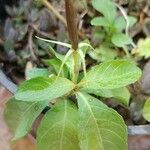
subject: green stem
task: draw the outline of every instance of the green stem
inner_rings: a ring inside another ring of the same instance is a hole
[[[127,57],[127,58],[131,59],[131,56],[126,46],[124,46],[123,49]]]
[[[79,74],[80,66],[80,59],[79,61],[80,57],[78,53],[78,51],[74,51],[73,53],[74,65],[74,71],[73,75],[72,80],[74,83],[77,83]]]

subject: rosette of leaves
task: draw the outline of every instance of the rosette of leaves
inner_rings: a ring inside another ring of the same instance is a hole
[[[27,80],[20,85],[16,93],[14,98],[9,101],[6,105],[5,116],[7,122],[14,135],[14,141],[26,135],[31,129],[33,123],[45,107],[50,105],[50,103],[55,104],[46,113],[41,121],[37,131],[37,150],[79,150],[121,150],[127,150],[127,129],[122,117],[114,110],[102,102],[101,101],[101,97],[114,97],[120,103],[126,106],[128,105],[128,92],[126,86],[133,83],[138,80],[141,75],[141,70],[128,60],[111,60],[97,65],[90,68],[86,71],[85,56],[91,46],[87,43],[83,42],[78,44],[78,50],[73,50],[70,44],[66,44],[60,42],[48,41],[68,47],[70,49],[65,56],[58,53],[53,50],[54,58],[46,61],[44,61],[54,69],[49,70],[45,68],[43,69],[35,68],[29,73],[27,73]],[[81,72],[76,72],[78,68]]]
[[[136,22],[137,21],[136,18],[132,17],[132,16],[118,15],[117,11],[117,7],[113,1],[111,0],[92,0],[92,4],[95,10],[96,10],[102,14],[102,16],[93,18],[91,22],[92,25],[98,27],[102,27],[101,33],[99,32],[96,33],[99,34],[100,34],[103,39],[103,41],[110,44],[110,43],[115,47],[123,48],[123,47],[132,43],[132,40],[127,33],[125,35],[124,31],[133,26]]]

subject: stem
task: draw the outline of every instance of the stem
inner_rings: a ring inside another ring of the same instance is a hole
[[[32,28],[30,32],[29,31],[28,42],[29,48],[31,56],[34,61],[37,61],[37,56],[36,58],[35,52],[33,46],[33,38],[34,30]]]
[[[124,46],[123,49],[128,59],[129,58],[130,60],[131,56],[126,46]]]
[[[72,77],[72,81],[75,83],[77,83],[80,67],[80,65],[79,54],[77,50],[78,48],[78,35],[77,22],[77,18],[76,20],[77,16],[76,11],[74,7],[74,4],[72,0],[65,0],[66,17],[67,22],[67,26],[70,40],[71,40],[72,48],[74,50],[73,54],[74,64],[74,72],[71,74],[73,74]]]
[[[78,35],[77,22],[76,17],[77,19],[76,11],[74,7],[73,1],[71,0],[65,0],[66,15],[67,25],[69,35],[70,41],[71,39],[72,48],[75,50],[77,50],[78,46]]]
[[[79,61],[80,58],[78,52],[79,51],[74,51],[73,54],[74,61],[75,65],[74,66],[74,70],[72,78],[72,80],[75,84],[76,82],[77,84],[78,78],[80,67],[80,59]]]
[[[47,7],[50,12],[51,14],[51,12],[63,23],[65,27],[67,27],[67,23],[64,17],[54,8],[48,0],[44,0],[42,1],[44,6]],[[78,32],[78,36],[79,34],[80,38],[85,39],[86,37],[86,36],[83,32],[79,31]]]

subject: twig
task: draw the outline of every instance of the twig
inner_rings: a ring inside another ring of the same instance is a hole
[[[55,37],[48,35],[50,34],[40,31],[36,25],[32,24],[29,25],[39,34],[47,38],[55,39],[53,38]]]
[[[33,36],[34,30],[32,28],[29,32],[28,41],[29,48],[31,56],[35,62],[37,60],[36,56],[33,50]]]
[[[43,0],[43,4],[50,10],[51,13],[52,11],[54,15],[66,26],[67,26],[67,23],[64,17],[60,14],[59,13],[47,0]]]

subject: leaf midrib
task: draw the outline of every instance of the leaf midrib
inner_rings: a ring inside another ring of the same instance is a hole
[[[63,137],[65,129],[66,118],[67,114],[67,100],[64,100],[64,112],[63,125],[61,134],[60,143],[60,150],[62,150]]]
[[[32,107],[33,106],[37,103],[39,102],[34,102],[34,103],[30,105],[22,115],[21,114],[19,118],[21,119],[20,123],[21,122],[20,124],[19,122],[20,126],[19,125],[16,129],[17,132],[18,128],[20,128],[22,122],[23,119],[24,121],[24,117],[21,116],[25,116]]]
[[[61,135],[60,144],[60,150],[62,150],[63,136],[65,128],[65,122],[67,114],[67,110],[66,112],[67,108],[67,102],[65,99],[64,102],[65,100],[64,105],[65,105],[64,114],[63,126]],[[40,146],[40,144],[42,141],[42,140],[48,133],[52,128],[50,128],[42,135],[44,136],[40,137],[39,144]],[[54,124],[54,128],[55,126],[57,124]],[[60,120],[60,122],[61,122],[61,121]]]
[[[84,95],[82,93],[78,93],[82,98],[87,106],[87,105],[91,114],[91,115],[93,117],[93,120],[94,120],[96,127],[96,129],[98,133],[98,136],[97,136],[100,142],[98,142],[99,143],[100,150],[102,148],[102,150],[104,150],[103,144],[102,144],[102,137],[100,136],[100,132],[98,127],[98,125],[92,110],[89,104],[88,103],[85,98]],[[101,143],[100,143],[101,142]]]

